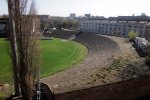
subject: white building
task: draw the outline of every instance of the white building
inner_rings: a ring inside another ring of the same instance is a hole
[[[0,18],[0,37],[6,37],[7,36],[7,32],[6,32],[8,29],[8,25],[7,27],[8,22],[8,18]]]
[[[94,19],[90,18],[88,19],[84,19],[80,20],[80,30],[84,32],[101,33],[99,34],[109,35],[113,35],[117,36],[128,37],[128,32],[131,31],[137,32],[140,37],[144,37],[145,34],[150,34],[150,27],[149,20],[150,22],[150,17],[144,16],[121,16],[117,17],[110,17],[106,19],[107,18],[99,19]]]
[[[76,19],[76,14],[74,13],[70,13],[70,18],[74,19],[75,17]]]
[[[91,14],[85,14],[84,16],[88,18],[92,17],[91,16]]]

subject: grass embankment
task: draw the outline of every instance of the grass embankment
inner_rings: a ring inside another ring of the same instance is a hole
[[[86,56],[87,52],[87,48],[81,44],[73,41],[69,41],[60,39],[55,39],[51,40],[41,40],[40,46],[41,46],[42,57],[41,70],[41,77],[45,77],[56,73],[64,70],[67,69],[73,65],[78,63]],[[12,81],[11,67],[11,63],[8,51],[9,49],[9,44],[6,40],[1,38],[0,41],[0,83],[11,83]]]

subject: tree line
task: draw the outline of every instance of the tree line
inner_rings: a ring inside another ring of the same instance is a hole
[[[74,19],[64,18],[59,17],[61,18],[58,18],[54,19],[56,18],[47,20],[41,20],[41,24],[40,27],[41,25],[41,30],[45,28],[56,28],[60,29],[61,28],[65,28],[70,29],[71,28],[75,29],[79,27],[79,23],[78,19]]]

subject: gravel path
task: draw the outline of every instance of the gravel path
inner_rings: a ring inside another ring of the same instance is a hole
[[[112,40],[108,38],[103,36],[99,36],[94,34],[83,33],[74,40],[78,42],[79,42],[85,45],[86,45],[89,50],[89,54],[87,56],[80,64],[76,65],[71,68],[67,70],[56,74],[42,79],[42,82],[47,83],[48,85],[51,89],[53,91],[56,93],[60,93],[64,92],[78,89],[85,88],[87,83],[90,79],[90,73],[97,69],[103,68],[105,66],[111,63],[111,59],[120,54],[120,50],[118,45],[117,44],[117,43]]]

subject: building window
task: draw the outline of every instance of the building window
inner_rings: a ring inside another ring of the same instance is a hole
[[[132,29],[129,29],[129,33],[131,30]]]
[[[112,30],[112,27],[110,27],[110,30]]]
[[[2,24],[6,24],[6,22],[2,22]]]
[[[142,30],[140,30],[140,34],[142,34]]]
[[[123,36],[125,36],[125,33],[123,33]]]
[[[0,32],[3,32],[3,30],[0,30]]]
[[[134,29],[134,32],[136,32],[136,29]]]
[[[106,26],[106,32],[108,28]]]
[[[99,27],[99,33],[101,31],[101,27]]]
[[[145,34],[148,34],[148,30],[144,31],[147,33]]]
[[[125,29],[124,27],[124,31],[125,33]]]

